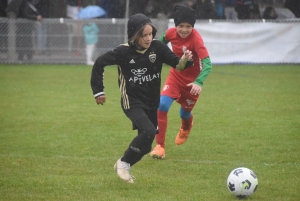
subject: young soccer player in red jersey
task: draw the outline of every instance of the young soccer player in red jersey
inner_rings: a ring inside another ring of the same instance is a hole
[[[174,17],[175,27],[168,29],[159,39],[165,43],[170,42],[174,53],[180,57],[183,55],[185,50],[189,50],[192,51],[194,65],[180,72],[172,68],[171,69],[164,86],[161,92],[160,103],[158,110],[158,120],[159,134],[156,135],[156,145],[150,155],[152,157],[161,159],[165,157],[165,139],[168,121],[167,114],[170,107],[174,100],[180,104],[180,115],[182,122],[179,132],[175,140],[176,145],[182,145],[187,139],[193,125],[193,116],[192,111],[199,97],[200,91],[201,93],[203,83],[211,71],[212,67],[211,61],[207,50],[200,34],[193,28],[196,20],[195,10],[189,7],[183,6],[176,6],[173,16]]]

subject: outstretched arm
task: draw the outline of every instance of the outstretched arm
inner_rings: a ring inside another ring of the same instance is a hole
[[[163,63],[165,63],[170,66],[178,70],[179,71],[183,70],[193,65],[193,56],[191,51],[187,49],[180,59],[175,53],[174,54],[171,50],[166,44],[164,44],[160,41],[157,42],[161,44],[160,45],[161,51],[163,55]]]
[[[185,52],[179,61],[178,65],[176,65],[176,70],[181,71],[190,66],[193,64],[193,56],[191,51],[187,50]]]

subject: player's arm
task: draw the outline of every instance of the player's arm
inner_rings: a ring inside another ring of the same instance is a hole
[[[194,82],[196,84],[202,87],[204,82],[205,81],[207,77],[210,73],[212,69],[212,65],[211,61],[209,57],[207,57],[201,60],[202,66],[202,70],[200,74],[198,76]]]
[[[187,50],[186,50],[180,59],[177,65],[176,66],[176,70],[181,71],[193,65],[193,56],[191,51]]]
[[[91,78],[90,82],[93,93],[96,100],[96,103],[99,104],[103,105],[103,104],[105,101],[105,97],[103,81],[104,72],[104,68],[105,66],[117,64],[118,58],[117,50],[116,49],[112,51],[110,51],[98,57],[94,64],[92,71]]]
[[[166,37],[166,31],[160,36],[159,40],[166,44],[170,42],[166,39],[165,35]]]
[[[163,57],[163,58],[162,62],[165,63],[173,68],[174,68],[179,71],[183,70],[193,65],[192,54],[192,52],[188,50],[183,54],[181,58],[180,58],[175,54],[174,54],[168,46],[159,41],[157,41],[158,46],[162,53]]]
[[[198,32],[196,32],[194,42],[193,40],[194,44],[195,51],[200,59],[201,59],[201,63],[200,64],[202,67],[201,73],[198,75],[196,79],[193,83],[198,85],[198,86],[202,87],[205,80],[210,73],[212,69],[212,64],[210,59],[209,54],[205,46],[202,38]]]

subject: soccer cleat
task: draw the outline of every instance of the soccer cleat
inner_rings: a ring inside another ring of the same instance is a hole
[[[114,170],[117,171],[118,176],[123,180],[129,183],[134,183],[133,179],[134,180],[135,178],[131,175],[130,174],[130,164],[122,161],[121,160],[120,158],[115,164],[114,166]]]
[[[179,132],[177,136],[176,137],[175,142],[177,145],[181,145],[181,144],[185,143],[185,142],[187,139],[190,133],[191,129],[193,125],[193,123],[192,121],[190,128],[187,130],[183,130],[182,127],[181,127]]]
[[[151,151],[150,155],[152,158],[163,159],[165,156],[165,150],[163,146],[162,148],[162,146],[158,144],[159,145],[156,145],[152,152]]]

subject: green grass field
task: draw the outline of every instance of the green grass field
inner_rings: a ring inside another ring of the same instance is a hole
[[[194,110],[194,126],[187,142],[180,146],[175,145],[174,140],[180,126],[179,105],[174,102],[169,113],[169,122],[166,145],[166,158],[162,160],[153,159],[148,155],[131,169],[131,173],[136,177],[135,184],[128,184],[119,179],[113,168],[114,163],[123,153],[137,132],[131,130],[131,124],[122,111],[120,105],[120,94],[117,84],[117,67],[107,67],[105,73],[105,89],[107,100],[104,106],[99,106],[95,103],[89,83],[92,68],[82,65],[8,65],[0,64],[0,200],[14,201],[39,200],[87,200],[138,201],[142,200],[173,201],[177,200],[192,201],[224,201],[239,200],[228,191],[226,184],[228,174],[235,168],[244,166],[253,170],[258,177],[259,184],[256,193],[246,200],[257,201],[300,201],[300,65],[249,65],[215,66],[205,83],[199,100]],[[164,66],[163,79],[167,76],[169,68]]]

